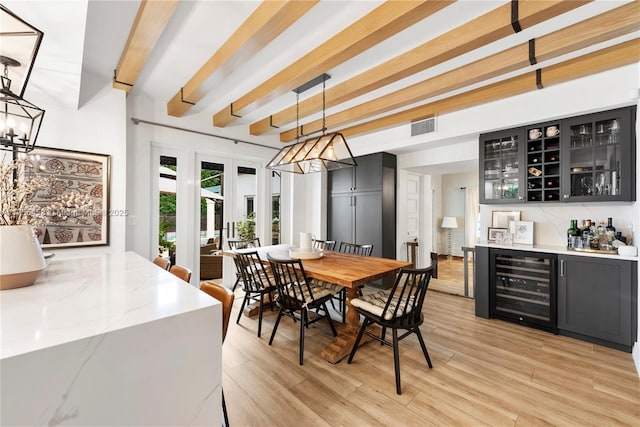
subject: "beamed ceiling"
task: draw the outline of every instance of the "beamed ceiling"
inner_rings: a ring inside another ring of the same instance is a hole
[[[326,72],[326,128],[350,136],[361,135],[547,87],[640,61],[640,1],[459,1],[199,1],[88,2],[82,70],[112,78],[114,89],[145,97],[165,106],[167,114],[176,120],[196,116],[206,121],[212,133],[242,135],[244,139],[275,144],[294,141],[297,136],[321,131],[323,98],[321,84],[301,93],[298,106],[293,89]]]

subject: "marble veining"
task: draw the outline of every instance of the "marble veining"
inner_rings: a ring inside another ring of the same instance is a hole
[[[0,298],[2,328],[0,370],[0,425],[96,426],[147,425],[221,425],[221,382],[222,310],[219,302],[132,252],[118,255],[93,256],[81,258],[56,258],[38,282],[31,287],[1,292]]]
[[[215,304],[211,298],[136,254],[129,252],[121,254],[108,254],[71,259],[55,257],[33,286],[11,290],[3,291],[0,299],[1,359],[50,346],[123,328]]]

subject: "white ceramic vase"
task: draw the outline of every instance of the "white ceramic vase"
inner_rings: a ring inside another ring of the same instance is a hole
[[[31,226],[27,225],[16,225],[12,226],[0,226],[0,290],[17,288],[32,285],[46,265],[39,241],[36,237]]]

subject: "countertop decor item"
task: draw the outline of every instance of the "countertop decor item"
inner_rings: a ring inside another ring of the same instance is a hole
[[[45,267],[46,265],[40,245],[30,225],[0,226],[0,254],[2,254],[0,261],[0,290],[4,290],[17,288],[32,285]]]

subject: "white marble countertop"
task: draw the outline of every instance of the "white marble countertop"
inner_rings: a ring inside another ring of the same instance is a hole
[[[67,258],[57,256],[51,259],[48,266],[32,286],[0,292],[0,359],[6,358],[109,332],[208,307],[219,303],[214,299],[133,252],[118,254],[105,254]]]
[[[570,250],[563,246],[541,245],[537,245],[513,244],[509,245],[490,243],[484,241],[476,244],[476,246],[480,246],[492,248],[496,248],[516,250],[536,252],[555,253],[555,254],[579,256],[605,258],[638,261],[638,256],[634,257],[624,256],[617,254],[595,253]]]

